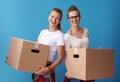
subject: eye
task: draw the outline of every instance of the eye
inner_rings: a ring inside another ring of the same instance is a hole
[[[57,20],[60,20],[60,17],[56,17]]]
[[[54,18],[54,16],[50,16],[53,18]]]
[[[78,19],[79,17],[79,15],[75,15],[77,16],[69,16],[68,18],[72,20],[74,19]]]

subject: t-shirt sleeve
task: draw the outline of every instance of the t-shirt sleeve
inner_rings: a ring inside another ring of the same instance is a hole
[[[41,30],[37,39],[38,41],[42,35],[44,31],[42,30]]]
[[[57,40],[57,46],[64,46],[64,35],[62,35],[58,37]]]

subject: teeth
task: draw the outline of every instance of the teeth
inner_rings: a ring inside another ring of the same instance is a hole
[[[77,23],[77,21],[73,21],[73,23]]]
[[[78,22],[72,22],[76,24]]]

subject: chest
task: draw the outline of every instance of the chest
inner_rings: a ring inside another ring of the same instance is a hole
[[[84,33],[85,30],[81,28],[82,29],[72,29],[70,30],[70,34],[75,37],[80,38],[80,39],[83,38],[85,31]]]
[[[45,35],[40,37],[39,39],[39,43],[42,43],[50,46],[55,45],[56,45],[57,41],[57,36],[54,36],[50,34],[45,34]]]

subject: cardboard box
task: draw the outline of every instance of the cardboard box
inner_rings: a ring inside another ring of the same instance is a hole
[[[71,76],[70,77],[79,79],[84,80],[93,80],[107,78],[112,78],[114,75],[114,53],[113,49],[90,49],[74,48],[76,49],[71,48],[67,50],[66,53],[65,58],[65,62],[67,70],[67,76]]]
[[[19,70],[29,72],[36,72],[38,70],[37,65],[39,65],[46,66],[46,65],[48,58],[49,46],[41,44],[38,44],[38,48],[35,48],[35,42],[30,41],[22,39],[12,37],[11,40],[9,49],[7,58],[6,59],[6,63],[8,64],[17,70]]]

